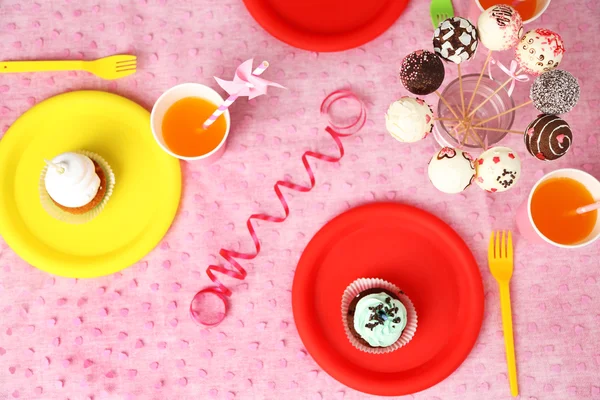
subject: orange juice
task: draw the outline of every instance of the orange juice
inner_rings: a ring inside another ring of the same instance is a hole
[[[195,97],[187,97],[175,102],[166,112],[162,124],[162,132],[165,143],[172,152],[178,155],[188,157],[197,157],[208,153],[215,149],[221,142],[225,135],[227,126],[225,116],[221,115],[216,121],[205,130],[202,129],[202,124],[211,116],[218,106],[206,100]]]
[[[594,203],[594,199],[591,194],[583,184],[570,178],[560,177],[549,179],[539,185],[533,194],[531,202],[531,216],[536,226],[544,236],[557,243],[567,245],[578,243],[588,237],[596,225],[598,210],[576,215],[575,210],[580,207]]]
[[[479,0],[480,3],[483,9],[487,9],[492,6],[500,4],[506,4],[511,6],[517,10],[521,16],[524,21],[529,19],[533,17],[535,13],[537,5],[537,0]]]

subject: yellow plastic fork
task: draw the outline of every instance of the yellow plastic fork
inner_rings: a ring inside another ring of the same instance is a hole
[[[511,394],[515,398],[518,394],[518,387],[514,345],[510,291],[509,283],[513,273],[513,248],[511,232],[509,230],[507,236],[505,231],[498,231],[491,234],[488,252],[488,259],[490,271],[498,283],[500,292],[501,311],[508,371]]]
[[[47,71],[67,71],[84,70],[106,80],[115,80],[135,73],[137,65],[137,57],[133,55],[114,55],[91,61],[76,60],[60,61],[48,60],[50,61],[10,61],[0,62],[0,73],[40,72]]]

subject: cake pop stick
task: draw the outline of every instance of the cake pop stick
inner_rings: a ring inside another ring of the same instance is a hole
[[[461,69],[461,65],[459,64],[457,65],[458,73],[459,87],[461,103],[461,112],[463,117],[465,117],[465,105],[463,87],[462,76]]]
[[[491,117],[477,123],[476,126],[481,126],[486,123],[492,120],[500,117],[518,109],[530,104],[534,101],[530,100],[519,105]]]
[[[469,113],[471,106],[481,82],[485,69],[491,59],[492,51],[489,51],[479,76],[475,87],[473,91],[470,99],[466,109],[466,113]]]
[[[463,133],[464,133],[463,138],[460,142],[461,145],[467,143],[467,140],[470,138],[479,145],[483,148],[485,149],[486,147],[481,139],[478,134],[471,129],[471,125],[466,124],[464,129],[458,132],[458,134]]]
[[[524,133],[523,131],[513,130],[509,130],[498,128],[494,128],[472,125],[471,124],[471,129],[479,130],[483,130],[499,132],[505,132],[523,135]]]
[[[46,159],[44,159],[44,162],[50,167],[55,168],[58,173],[61,174],[65,173],[66,171],[66,169],[62,166]]]
[[[515,78],[511,76],[499,87],[488,97],[474,109],[465,117],[469,118],[472,117],[476,112],[478,110],[489,101],[506,86]],[[516,75],[520,74],[523,70],[524,69],[519,69],[521,70],[517,71],[515,75]]]

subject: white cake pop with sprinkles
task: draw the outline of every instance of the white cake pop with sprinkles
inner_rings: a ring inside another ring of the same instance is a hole
[[[503,4],[490,7],[479,16],[477,27],[481,43],[491,51],[502,51],[507,50],[515,46],[523,34],[523,22],[519,13],[513,7]]]

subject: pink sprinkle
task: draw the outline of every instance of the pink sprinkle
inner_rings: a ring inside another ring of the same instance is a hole
[[[206,377],[208,374],[206,370],[202,369],[200,369],[198,373],[200,377]]]
[[[55,385],[57,389],[60,389],[64,387],[64,380],[58,380]]]
[[[64,359],[62,363],[63,367],[65,367],[65,368],[71,365],[71,360],[69,359]]]
[[[167,347],[167,343],[163,341],[162,341],[158,343],[158,347],[162,349],[165,349]]]
[[[213,354],[211,350],[207,350],[203,352],[202,355],[205,358],[212,358],[213,356]]]
[[[126,308],[122,308],[120,311],[120,315],[124,317],[126,317],[128,314],[129,310]]]
[[[175,292],[178,292],[181,288],[182,287],[181,284],[177,283],[173,283],[171,286],[171,290]]]
[[[52,318],[47,321],[49,327],[50,326],[55,326],[57,321],[56,318]]]
[[[50,358],[48,357],[44,357],[44,361],[43,361],[45,366],[47,367],[50,366],[51,362]]]
[[[128,336],[128,334],[124,332],[120,332],[118,335],[118,338],[121,340],[123,340],[127,338]]]
[[[6,350],[2,347],[0,347],[0,356],[2,356],[6,354]]]
[[[157,283],[152,283],[150,287],[152,291],[158,291],[159,287],[159,284]]]
[[[114,378],[116,377],[116,373],[112,370],[108,372],[104,375],[108,378]]]
[[[92,361],[88,359],[86,359],[83,364],[84,368],[88,368],[93,365],[93,361]]]
[[[144,327],[147,329],[152,329],[154,327],[154,323],[153,321],[149,321],[145,323]]]
[[[75,343],[78,345],[82,345],[83,343],[83,338],[80,336],[78,336],[77,338],[76,336]]]
[[[176,327],[178,324],[178,319],[174,318],[170,320],[169,323],[172,327]]]
[[[43,392],[43,388],[38,386],[38,387],[35,388],[35,392],[37,396],[38,394],[38,396],[42,394]]]
[[[101,335],[102,335],[102,331],[98,328],[94,328],[93,330],[93,334],[96,338],[97,337]]]
[[[129,378],[133,378],[137,376],[137,370],[135,369],[131,369],[127,371],[129,372],[127,373]]]
[[[142,304],[142,309],[145,311],[149,311],[151,307],[151,304],[147,302],[143,303]]]
[[[67,299],[63,298],[57,300],[57,304],[58,306],[62,306],[66,304],[67,303]]]
[[[59,337],[55,337],[52,342],[53,346],[57,347],[60,346],[61,341]]]
[[[99,315],[101,316],[105,316],[104,317],[108,315],[108,310],[107,308],[103,308],[99,311]]]
[[[124,360],[128,358],[128,356],[127,352],[120,352],[119,354],[119,358],[120,360]]]
[[[174,301],[173,301],[168,304],[168,308],[169,310],[173,310],[177,308],[177,303]]]
[[[185,377],[183,377],[179,379],[178,382],[180,386],[187,386],[188,381],[187,380]]]
[[[135,346],[137,349],[145,347],[144,346],[144,342],[140,339],[139,338],[136,342]]]
[[[81,317],[76,317],[75,319],[74,317],[73,323],[76,325],[80,325],[82,324],[82,320]]]
[[[154,370],[158,369],[159,365],[159,363],[157,362],[153,362],[150,364],[150,368]]]
[[[25,377],[29,378],[30,377],[33,375],[33,371],[30,369],[26,369],[25,373]]]

